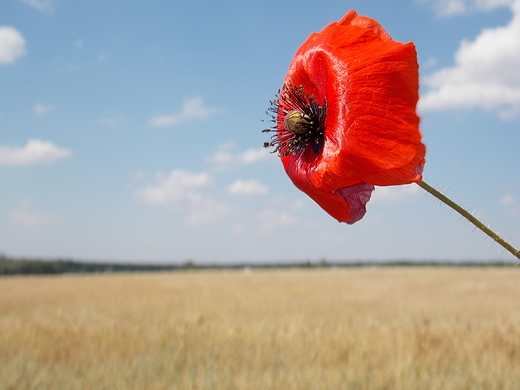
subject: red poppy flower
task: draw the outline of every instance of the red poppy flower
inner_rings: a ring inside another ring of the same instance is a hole
[[[393,41],[376,20],[357,15],[352,9],[338,22],[333,22],[318,33],[313,33],[295,54],[283,85],[270,109],[274,127],[263,132],[276,132],[264,146],[273,146],[280,155],[285,171],[295,185],[338,221],[353,224],[364,216],[367,203],[375,186],[401,185],[421,181],[424,162],[425,148],[421,141],[416,105],[418,100],[418,62],[414,44]]]

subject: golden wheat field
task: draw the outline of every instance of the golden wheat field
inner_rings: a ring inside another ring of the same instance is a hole
[[[520,269],[513,267],[452,268],[420,267],[367,267],[298,270],[207,271],[49,276],[0,278],[0,389],[284,389],[513,389],[520,389]]]

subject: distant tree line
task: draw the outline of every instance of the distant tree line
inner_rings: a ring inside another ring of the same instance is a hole
[[[82,262],[70,260],[48,260],[28,258],[10,258],[0,253],[0,275],[47,274],[82,273],[123,272],[135,272],[180,271],[203,269],[257,269],[288,268],[303,268],[353,267],[374,266],[506,266],[510,267],[515,265],[515,262],[487,261],[489,262],[463,261],[444,262],[436,261],[411,261],[407,260],[387,261],[329,262],[324,259],[317,262],[308,261],[269,263],[258,263],[254,264],[246,263],[225,264],[221,263],[213,264],[196,264],[191,259],[181,264],[163,264],[143,263],[139,264],[129,263],[116,263]]]
[[[81,262],[69,260],[45,260],[21,258],[12,259],[0,255],[0,275],[33,274],[52,274],[75,273],[123,272],[150,271],[156,271],[171,270],[181,268],[183,266],[175,265],[140,264],[118,263]]]

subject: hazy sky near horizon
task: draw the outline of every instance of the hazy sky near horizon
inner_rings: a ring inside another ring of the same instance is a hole
[[[10,256],[54,257],[104,261],[213,262],[395,260],[472,260],[497,259],[514,262],[513,257],[415,185],[377,188],[364,219],[352,226],[338,223],[290,183],[278,158],[262,148],[265,111],[281,84],[293,55],[309,34],[340,18],[350,9],[378,20],[395,40],[415,43],[419,55],[421,91],[419,110],[427,157],[424,180],[468,208],[517,247],[520,243],[520,71],[520,0],[405,0],[394,2],[367,0],[340,1],[184,2],[25,0],[3,0],[0,7],[0,253]]]

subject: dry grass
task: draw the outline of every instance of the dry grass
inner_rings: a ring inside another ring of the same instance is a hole
[[[520,271],[514,267],[498,268],[375,268],[234,272],[228,271],[146,274],[116,274],[48,277],[0,277],[0,389],[284,389],[443,389],[520,389]]]

